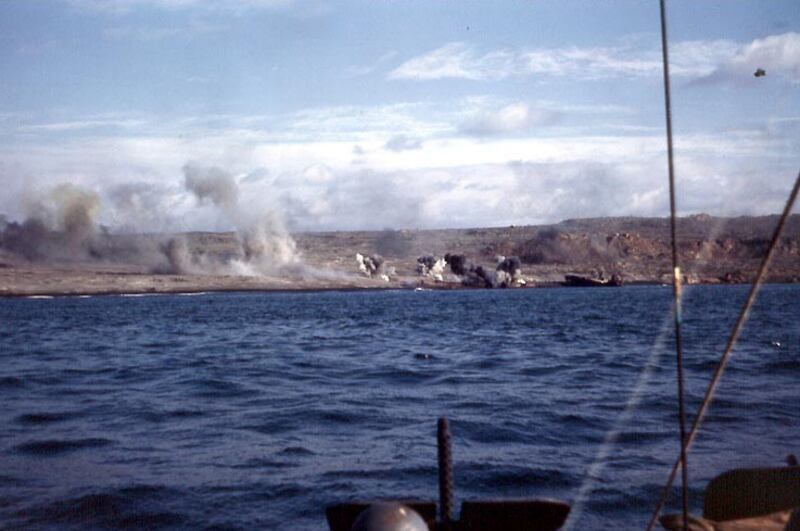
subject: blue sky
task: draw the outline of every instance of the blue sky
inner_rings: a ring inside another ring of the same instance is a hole
[[[487,2],[260,0],[203,1],[199,0],[4,0],[0,5],[0,180],[8,191],[0,199],[0,213],[22,219],[46,190],[68,181],[101,197],[100,221],[118,230],[226,229],[225,217],[196,201],[184,187],[185,166],[221,168],[238,182],[246,208],[278,214],[295,230],[454,227],[554,222],[569,217],[613,215],[665,215],[667,208],[658,8],[657,1],[573,2]],[[796,1],[668,2],[680,212],[732,215],[778,212],[800,166],[800,4]],[[765,68],[767,76],[754,78],[755,68]]]

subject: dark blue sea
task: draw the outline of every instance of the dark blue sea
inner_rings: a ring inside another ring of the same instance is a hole
[[[10,529],[325,529],[324,508],[331,503],[368,498],[437,498],[436,419],[446,414],[453,430],[456,500],[535,496],[572,501],[571,529],[643,528],[678,451],[676,388],[670,312],[671,288],[626,286],[620,289],[539,289],[490,291],[246,293],[0,300],[0,526]],[[711,477],[733,466],[781,466],[787,453],[800,452],[800,286],[774,285],[764,287],[689,460],[691,505],[700,513],[703,487]],[[694,413],[748,289],[741,286],[688,287],[683,312],[689,413]]]

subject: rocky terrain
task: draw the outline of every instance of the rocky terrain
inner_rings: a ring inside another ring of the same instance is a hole
[[[180,235],[133,235],[95,234],[71,243],[60,233],[25,232],[18,223],[0,227],[0,296],[28,295],[169,292],[192,292],[216,290],[264,290],[406,288],[422,287],[443,289],[470,286],[557,286],[567,273],[602,279],[617,274],[627,283],[663,283],[671,281],[669,222],[663,218],[599,218],[567,220],[553,225],[441,230],[406,230],[300,233],[292,235],[292,259],[258,269],[227,266],[247,262],[241,255],[250,252],[239,233],[191,233]],[[679,256],[687,283],[741,283],[753,279],[777,221],[777,216],[726,218],[697,215],[678,220]],[[791,216],[770,268],[769,282],[800,282],[800,215]],[[508,274],[497,272],[498,257],[519,257],[519,261],[508,262]],[[445,256],[461,257],[461,270],[437,260]],[[420,268],[419,257],[428,256],[427,267]],[[172,259],[179,245],[183,259]],[[260,249],[262,256],[271,251]]]

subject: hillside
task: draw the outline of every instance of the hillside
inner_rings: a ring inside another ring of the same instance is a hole
[[[437,230],[404,230],[296,233],[287,241],[274,242],[265,237],[257,241],[260,263],[250,263],[250,236],[231,233],[190,233],[178,235],[137,235],[91,234],[73,242],[56,233],[36,233],[40,239],[33,243],[21,224],[9,224],[0,231],[0,295],[36,294],[201,291],[205,290],[344,289],[387,287],[459,287],[467,277],[454,275],[449,267],[444,269],[441,282],[418,274],[418,257],[428,256],[462,255],[466,263],[494,274],[498,256],[519,257],[522,278],[527,286],[558,284],[567,273],[591,277],[620,275],[626,283],[659,283],[671,281],[669,222],[665,218],[623,218],[570,219],[553,225]],[[678,219],[679,256],[687,283],[747,282],[754,277],[777,220],[777,216],[725,218],[700,215]],[[800,282],[800,215],[791,216],[772,263],[769,278],[771,282]],[[366,257],[381,256],[389,281],[364,276],[355,260],[357,252]],[[291,256],[279,264],[263,261],[278,251]]]
[[[668,218],[597,218],[593,219],[568,220],[552,225],[470,229],[298,234],[298,246],[309,259],[320,265],[333,263],[346,269],[355,252],[380,254],[402,274],[413,275],[417,257],[427,255],[463,254],[488,267],[494,265],[496,256],[519,256],[523,266],[523,273],[539,281],[559,281],[569,272],[592,275],[601,270],[607,274],[620,273],[628,281],[661,282],[670,277],[671,253]],[[742,282],[754,276],[779,216],[724,218],[699,215],[679,219],[677,227],[680,262],[689,282],[716,282],[723,277]],[[800,280],[800,214],[790,218],[773,261],[770,278],[774,281],[787,282]]]

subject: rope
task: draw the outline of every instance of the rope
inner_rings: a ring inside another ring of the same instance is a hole
[[[682,474],[682,504],[683,528],[688,530],[688,469],[686,459],[686,429],[683,364],[683,353],[681,327],[682,314],[681,307],[681,276],[678,258],[676,231],[676,209],[671,106],[667,30],[665,0],[660,0],[660,12],[663,72],[664,82],[669,181],[671,246],[672,250],[674,312],[678,402],[679,406],[680,458]]]
[[[774,250],[780,238],[798,195],[800,188],[800,172],[799,172],[782,214],[775,229],[767,251],[761,263],[755,278],[726,345],[724,352],[713,374],[706,391],[703,400],[693,423],[684,447],[682,453],[688,450],[694,440],[712,399],[718,383],[728,362],[735,344],[748,317],[753,303],[766,275]],[[673,465],[667,482],[662,492],[659,502],[652,515],[647,527],[648,531],[652,529],[667,499],[678,468],[681,463],[680,457]]]

